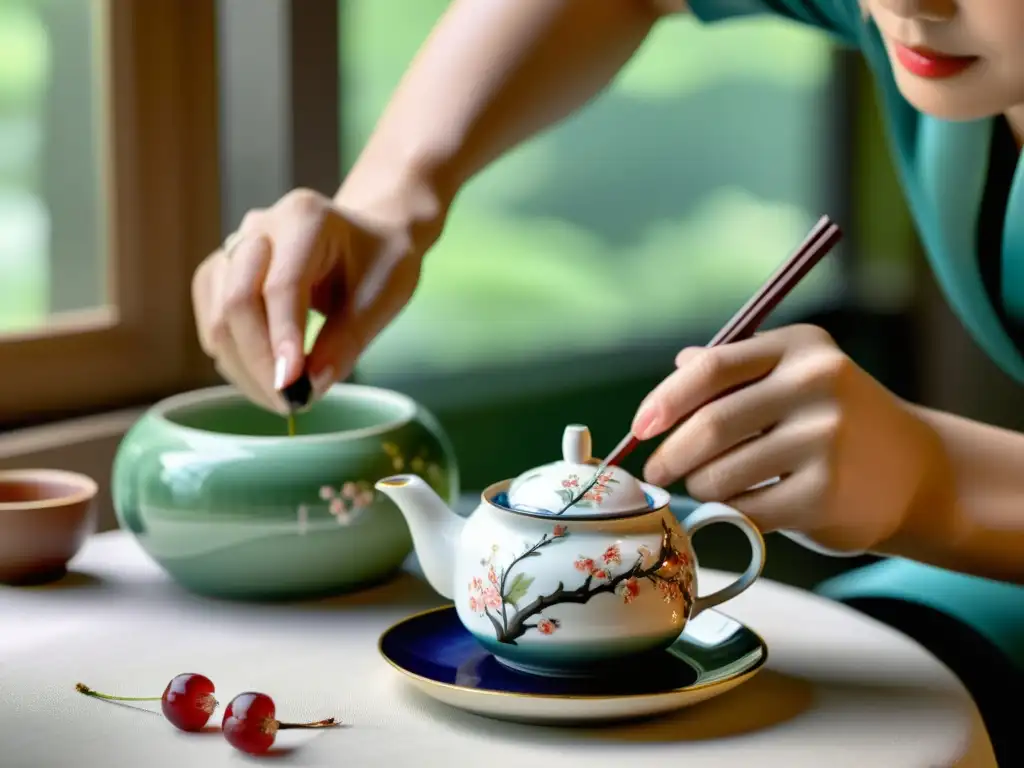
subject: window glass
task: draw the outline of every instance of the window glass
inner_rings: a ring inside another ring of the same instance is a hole
[[[793,249],[824,210],[831,183],[825,160],[835,149],[827,133],[831,71],[831,46],[825,36],[789,23],[760,19],[704,27],[682,16],[662,22],[614,85],[580,114],[510,154],[471,182],[457,202],[442,240],[428,257],[420,289],[409,308],[371,347],[361,365],[362,378],[461,372],[692,337],[695,332],[710,334],[734,312]],[[410,60],[447,4],[444,0],[343,0],[341,19],[343,158],[352,163]],[[785,305],[789,310],[829,301],[838,281],[837,259],[824,261]]]
[[[106,249],[102,247],[103,200],[100,194],[99,107],[95,69],[95,12],[98,4],[88,0],[4,0],[0,5],[0,240],[0,333],[38,329],[55,313],[103,306],[107,299]]]

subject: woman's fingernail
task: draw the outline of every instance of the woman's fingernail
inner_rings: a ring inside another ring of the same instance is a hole
[[[314,391],[318,397],[323,395],[336,381],[335,369],[329,365],[311,377],[311,381]]]
[[[286,355],[280,354],[276,359],[275,366],[274,389],[280,391],[284,389],[285,385],[285,379],[288,368],[288,361]]]
[[[632,427],[633,434],[640,440],[647,439],[657,415],[657,408],[652,405],[642,405],[635,418]]]
[[[298,356],[298,348],[296,344],[288,339],[276,345],[277,356],[275,360],[274,385],[274,389],[280,392],[290,383],[287,379],[287,375],[294,361]]]

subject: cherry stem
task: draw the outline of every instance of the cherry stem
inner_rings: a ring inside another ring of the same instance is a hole
[[[159,701],[163,697],[127,697],[110,695],[98,692],[81,683],[76,683],[75,689],[81,693],[88,696],[102,699],[118,701]]]
[[[291,729],[306,729],[330,727],[340,725],[337,721],[333,717],[311,723],[298,724],[296,723],[286,723],[278,722],[277,726],[278,730]]]

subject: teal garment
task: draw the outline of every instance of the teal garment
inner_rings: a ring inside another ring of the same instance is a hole
[[[966,122],[949,122],[920,113],[902,97],[894,80],[890,62],[874,23],[863,18],[857,0],[689,0],[690,9],[699,20],[709,22],[758,14],[775,14],[826,30],[838,39],[861,50],[877,80],[897,169],[931,266],[949,304],[981,348],[1010,376],[1024,384],[1024,358],[1016,349],[984,287],[979,265],[976,228],[987,175],[993,118]],[[863,604],[864,599],[904,601],[934,609],[964,623],[1002,652],[1016,668],[1024,671],[1024,588],[945,571],[902,559],[890,559],[827,582],[818,591],[835,599]],[[1019,323],[1024,323],[1024,163],[1018,163],[1008,201],[1002,238],[1001,295],[1004,312]]]
[[[894,557],[833,578],[821,585],[818,591],[828,597],[842,601],[878,599],[895,599],[925,607],[950,615],[971,627],[1014,663],[1024,669],[1024,588],[945,570]]]

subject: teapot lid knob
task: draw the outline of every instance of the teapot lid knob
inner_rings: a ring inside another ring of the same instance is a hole
[[[588,428],[582,425],[568,425],[563,432],[562,446],[563,460],[568,463],[575,464],[586,464],[592,459],[592,446],[591,435]]]

